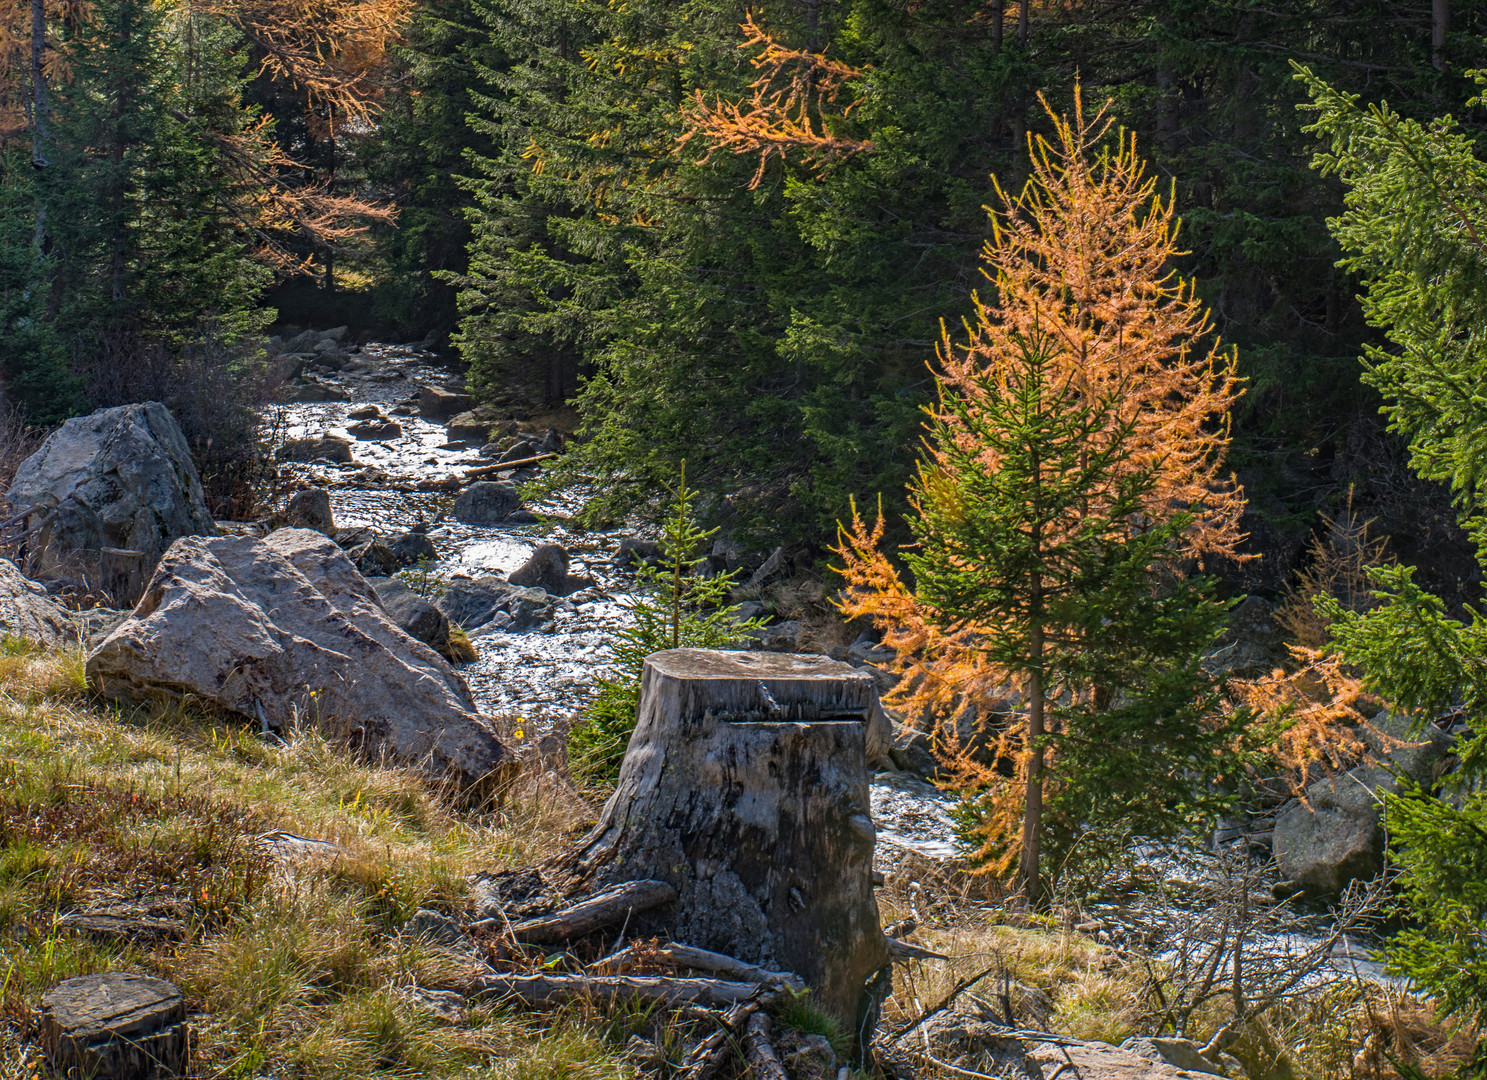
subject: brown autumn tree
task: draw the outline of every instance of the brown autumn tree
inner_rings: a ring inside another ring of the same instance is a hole
[[[415,0],[178,0],[170,13],[177,20],[215,19],[235,25],[260,59],[259,76],[279,81],[302,94],[310,131],[325,139],[345,130],[369,130],[383,94],[379,79],[392,46],[415,9]],[[376,222],[389,222],[396,216],[393,207],[337,191],[330,177],[317,177],[270,139],[267,120],[262,118],[231,134],[198,124],[196,133],[205,148],[216,154],[233,181],[235,195],[224,209],[253,240],[260,259],[287,274],[308,268],[308,259],[297,249],[304,242],[328,251],[346,244]],[[71,80],[75,61],[67,43],[78,40],[77,28],[94,18],[91,0],[31,0],[0,6],[0,145],[28,139],[38,166],[45,167],[49,91]],[[192,49],[193,35],[182,34],[179,48]]]
[[[717,95],[710,104],[700,89],[683,108],[684,133],[677,141],[683,147],[695,139],[708,147],[697,163],[706,164],[718,151],[758,155],[758,164],[748,188],[758,188],[770,160],[797,151],[813,166],[873,149],[873,143],[832,133],[826,121],[848,81],[862,76],[865,72],[817,53],[787,48],[758,26],[750,12],[741,26],[745,36],[740,49],[761,49],[749,62],[761,74],[750,86],[750,98],[740,103],[727,102]],[[856,103],[840,108],[840,115],[847,116]]]
[[[1033,176],[1016,199],[997,189],[1003,205],[983,254],[996,301],[978,301],[963,344],[943,339],[935,373],[941,394],[913,495],[912,589],[881,549],[883,526],[856,518],[842,531],[843,613],[873,619],[905,678],[887,700],[932,731],[962,790],[976,792],[982,811],[980,857],[992,871],[1011,872],[1027,898],[1039,898],[1047,801],[1066,824],[1099,816],[1100,790],[1124,790],[1129,775],[1141,775],[1147,804],[1183,804],[1191,783],[1175,760],[1214,768],[1242,738],[1243,716],[1217,711],[1196,663],[1221,622],[1222,610],[1172,568],[1181,559],[1236,554],[1243,493],[1222,471],[1230,409],[1240,393],[1232,355],[1207,342],[1209,323],[1190,286],[1170,268],[1178,224],[1170,201],[1159,198],[1129,135],[1097,154],[1111,127],[1104,109],[1087,118],[1077,91],[1072,119],[1052,113],[1054,138],[1033,140]],[[966,717],[976,737],[963,738]]]

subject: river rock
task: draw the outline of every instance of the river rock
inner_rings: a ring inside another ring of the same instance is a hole
[[[363,420],[383,419],[384,415],[379,407],[374,404],[367,404],[348,410],[347,418],[354,421]]]
[[[385,577],[394,574],[402,565],[388,546],[379,540],[372,540],[347,550],[348,555],[361,573],[368,577],[380,576]]]
[[[487,409],[472,409],[463,412],[450,419],[446,425],[448,439],[477,445],[484,444],[489,438],[493,425],[499,422],[500,417]]]
[[[308,438],[287,440],[277,451],[277,458],[281,461],[306,462],[322,459],[335,462],[348,464],[352,462],[352,441],[344,438],[327,433],[318,438]]]
[[[392,621],[406,633],[447,657],[449,650],[449,618],[428,598],[420,595],[405,582],[395,577],[369,577],[368,581],[373,587]]]
[[[47,647],[58,647],[77,644],[81,631],[74,615],[51,599],[43,585],[28,579],[10,560],[0,559],[0,630],[4,635]]]
[[[434,423],[445,423],[461,413],[473,408],[474,401],[468,394],[453,392],[439,387],[421,387],[419,393],[419,413],[422,418]]]
[[[147,572],[178,537],[216,534],[213,519],[206,507],[200,481],[184,436],[168,410],[158,401],[106,409],[68,420],[19,466],[8,493],[9,504],[18,511],[42,502],[56,505],[56,517],[44,554],[55,560],[77,552],[113,547],[143,552]]]
[[[527,561],[519,568],[510,574],[508,580],[513,585],[539,588],[553,595],[567,595],[569,576],[569,555],[565,548],[556,544],[545,544],[537,547]]]
[[[1296,889],[1318,896],[1335,896],[1353,880],[1368,880],[1382,871],[1386,841],[1379,793],[1393,789],[1393,779],[1383,769],[1361,768],[1339,776],[1318,780],[1307,788],[1305,800],[1299,800],[1277,814],[1273,835],[1273,851],[1280,875]]]
[[[424,560],[431,562],[438,559],[439,553],[433,542],[424,531],[414,530],[397,534],[388,539],[387,546],[398,561],[399,567],[413,566]]]
[[[452,508],[453,515],[461,522],[479,526],[487,526],[499,523],[521,507],[520,500],[513,485],[504,481],[481,481],[472,485],[457,497]]]
[[[331,539],[309,530],[283,529],[261,540],[246,537],[188,538],[176,542],[165,555],[137,608],[87,659],[88,682],[96,691],[125,702],[177,703],[189,697],[287,729],[305,717],[346,738],[367,755],[413,764],[485,792],[514,762],[489,720],[479,714],[467,685],[441,657],[395,625],[375,592]]]
[[[498,464],[522,460],[535,456],[539,451],[532,443],[525,440],[519,440],[501,453],[497,459]]]
[[[1430,724],[1425,724],[1418,732],[1409,717],[1383,710],[1360,729],[1359,733],[1384,768],[1391,772],[1398,772],[1424,788],[1433,787],[1450,761],[1455,747],[1455,739],[1450,733]]]
[[[282,347],[282,353],[313,353],[314,347],[321,337],[320,332],[312,329],[307,329],[289,339]]]
[[[399,438],[403,435],[403,429],[398,423],[384,417],[362,420],[347,426],[347,431],[358,439],[377,441]]]
[[[288,501],[283,512],[276,517],[274,524],[280,527],[310,529],[328,535],[335,531],[331,504],[328,492],[321,488],[311,487],[295,492]]]
[[[455,580],[437,602],[439,609],[455,624],[469,632],[496,624],[495,628],[520,632],[546,624],[553,616],[553,600],[542,590],[515,586],[497,577],[486,576],[471,580]]]
[[[281,394],[281,400],[287,403],[304,404],[339,402],[349,402],[351,398],[350,392],[336,385],[323,382],[301,375],[298,382],[285,387]]]
[[[657,565],[663,560],[662,548],[659,542],[631,537],[627,537],[620,542],[614,554],[614,564],[619,567],[628,567],[635,564],[644,564]]]

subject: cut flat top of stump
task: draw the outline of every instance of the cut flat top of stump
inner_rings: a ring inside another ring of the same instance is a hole
[[[872,682],[869,674],[825,656],[796,654],[682,648],[658,652],[647,657],[646,663],[672,678],[722,680],[864,680]]]
[[[170,982],[140,974],[113,972],[69,978],[43,995],[43,1010],[49,1020],[69,1036],[79,1039],[133,1034],[138,1031],[150,1032],[185,1017],[184,998],[180,990]]]

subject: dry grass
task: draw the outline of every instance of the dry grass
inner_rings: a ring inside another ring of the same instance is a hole
[[[48,1076],[32,1045],[40,994],[62,978],[108,969],[136,970],[169,979],[186,991],[196,1038],[193,1075],[204,1078],[459,1077],[630,1077],[612,1022],[577,1013],[535,1016],[477,1007],[462,1024],[447,1024],[409,1003],[399,989],[412,985],[459,989],[473,974],[472,962],[397,934],[404,921],[421,905],[456,913],[468,904],[467,874],[535,862],[567,839],[574,825],[561,803],[514,801],[495,813],[462,814],[417,772],[353,763],[314,732],[299,732],[284,746],[268,745],[247,729],[180,710],[159,714],[121,713],[88,699],[79,655],[44,653],[8,642],[0,652],[0,942],[0,1080]],[[99,941],[61,925],[58,918],[81,906],[122,900],[185,923],[180,941]],[[267,856],[253,838],[271,828],[339,845],[336,857],[287,866]]]

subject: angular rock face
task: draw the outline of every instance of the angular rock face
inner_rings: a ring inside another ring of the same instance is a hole
[[[283,527],[309,529],[328,534],[335,530],[333,514],[328,492],[319,488],[308,488],[297,492],[290,498],[281,517]]]
[[[8,560],[0,560],[0,633],[47,647],[60,647],[77,643],[82,631],[73,614],[51,600],[42,585],[28,579]]]
[[[553,617],[553,607],[550,597],[542,590],[514,586],[494,576],[485,576],[468,581],[455,581],[436,605],[453,623],[468,631],[476,630],[494,623],[501,629],[519,632],[531,629]]]
[[[450,620],[427,598],[418,594],[404,582],[394,577],[382,577],[369,580],[391,619],[406,633],[446,656],[449,648]]]
[[[474,484],[460,495],[454,502],[452,510],[454,516],[462,522],[479,526],[493,525],[504,520],[522,505],[513,484],[496,481],[482,481]]]
[[[297,719],[311,719],[373,756],[385,755],[448,776],[467,788],[487,789],[510,768],[513,758],[487,719],[479,715],[467,685],[441,657],[394,625],[372,588],[331,540],[315,532],[285,528],[260,541],[251,537],[189,538],[175,543],[163,558],[136,611],[104,640],[86,663],[89,683],[107,696],[126,701],[178,701],[186,694],[232,711],[288,728]]]
[[[279,449],[276,456],[281,461],[310,462],[321,458],[334,462],[350,463],[352,459],[351,441],[340,437],[327,434],[319,438],[309,438],[288,440]]]
[[[508,580],[514,585],[539,588],[554,595],[564,595],[567,591],[569,560],[568,552],[561,545],[545,544],[536,548],[525,564],[510,574]]]
[[[437,423],[444,423],[461,413],[474,407],[474,400],[467,394],[453,392],[434,387],[421,387],[419,394],[419,411],[422,418]]]
[[[1297,888],[1317,896],[1336,895],[1352,880],[1373,878],[1382,870],[1386,839],[1382,822],[1382,809],[1378,793],[1392,789],[1393,779],[1382,769],[1359,769],[1340,776],[1318,781],[1307,788],[1305,803],[1299,802],[1277,815],[1273,836],[1273,849],[1279,873]]]
[[[158,401],[100,410],[88,416],[70,419],[18,468],[7,497],[16,510],[56,499],[57,516],[45,554],[56,559],[75,552],[112,547],[142,551],[150,568],[175,539],[186,536],[212,536],[216,532],[187,443],[170,413]]]

